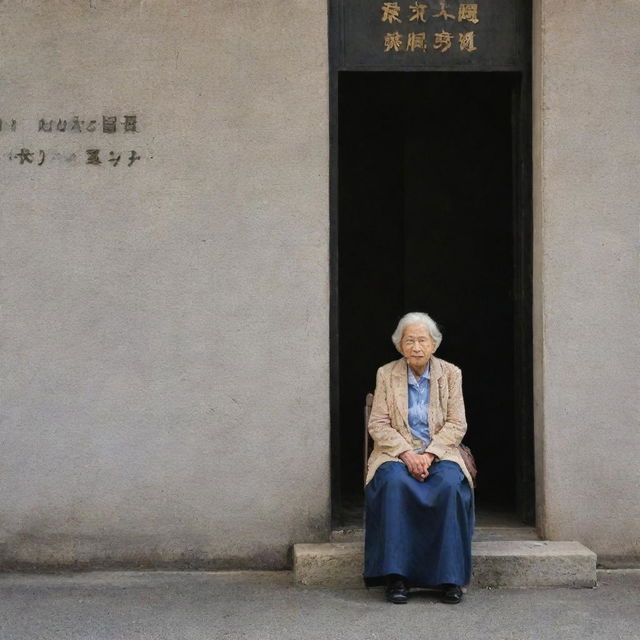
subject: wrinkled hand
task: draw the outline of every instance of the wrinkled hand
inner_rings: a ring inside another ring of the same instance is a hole
[[[407,467],[412,476],[419,481],[423,482],[429,476],[429,469],[435,457],[434,455],[430,453],[418,454],[413,451],[409,450],[404,452],[399,456],[402,461]]]

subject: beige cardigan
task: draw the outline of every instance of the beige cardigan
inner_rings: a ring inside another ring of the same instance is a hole
[[[378,368],[375,392],[368,426],[368,430],[374,442],[374,447],[368,461],[366,484],[372,479],[378,467],[387,461],[399,461],[398,456],[405,451],[420,447],[423,443],[411,435],[408,419],[408,394],[407,363],[405,357]],[[430,398],[428,410],[429,429],[432,439],[426,450],[441,460],[448,460],[458,463],[472,488],[473,481],[458,449],[467,428],[462,390],[462,376],[459,367],[433,356],[430,360]]]

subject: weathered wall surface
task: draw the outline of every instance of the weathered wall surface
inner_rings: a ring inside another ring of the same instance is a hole
[[[0,562],[4,567],[37,564],[75,564],[284,567],[291,542],[322,539],[328,530],[329,494],[328,339],[328,105],[325,0],[216,1],[194,0],[30,0],[0,3],[0,168],[2,203],[2,422],[0,518]],[[115,134],[102,132],[102,115],[119,117]],[[124,115],[135,115],[137,132],[123,131]],[[100,164],[87,164],[87,149],[99,149]],[[54,132],[38,131],[39,119],[54,120]],[[66,132],[55,131],[59,117],[69,121]],[[75,114],[85,123],[70,131]]]
[[[536,383],[536,413],[538,520],[544,534],[553,539],[577,539],[598,553],[604,562],[626,562],[640,559],[640,465],[637,460],[640,449],[640,287],[638,249],[638,176],[640,172],[640,65],[640,4],[634,0],[622,0],[609,6],[595,0],[536,0],[534,23],[534,151]]]

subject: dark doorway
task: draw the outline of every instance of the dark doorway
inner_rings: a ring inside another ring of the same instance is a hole
[[[400,316],[411,310],[427,311],[441,327],[444,338],[437,355],[462,367],[469,430],[465,441],[473,450],[481,470],[476,498],[479,508],[516,513],[530,520],[533,490],[530,474],[522,472],[533,464],[526,443],[529,439],[530,358],[528,322],[531,301],[520,285],[528,278],[530,234],[520,201],[522,191],[518,140],[522,127],[518,106],[521,78],[519,73],[413,72],[342,72],[338,74],[337,235],[337,324],[338,348],[334,355],[334,378],[338,386],[338,406],[334,416],[334,519],[340,525],[361,508],[363,467],[362,457],[364,397],[374,388],[376,367],[399,357],[389,338]]]

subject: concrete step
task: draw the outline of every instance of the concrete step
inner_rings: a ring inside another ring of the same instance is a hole
[[[596,554],[577,541],[513,540],[485,540],[472,543],[473,561],[473,573],[472,584],[481,587],[542,587],[551,586],[596,587]]]
[[[596,554],[577,542],[548,541],[536,539],[498,539],[500,538],[475,539],[472,546],[473,566],[471,587],[544,587],[551,586],[594,587],[596,583]],[[294,563],[294,580],[299,585],[305,586],[343,588],[362,587],[363,555],[363,541],[333,541],[319,544],[296,544],[293,551]],[[529,535],[522,532],[516,532],[511,535]],[[492,535],[496,532],[486,532]]]

